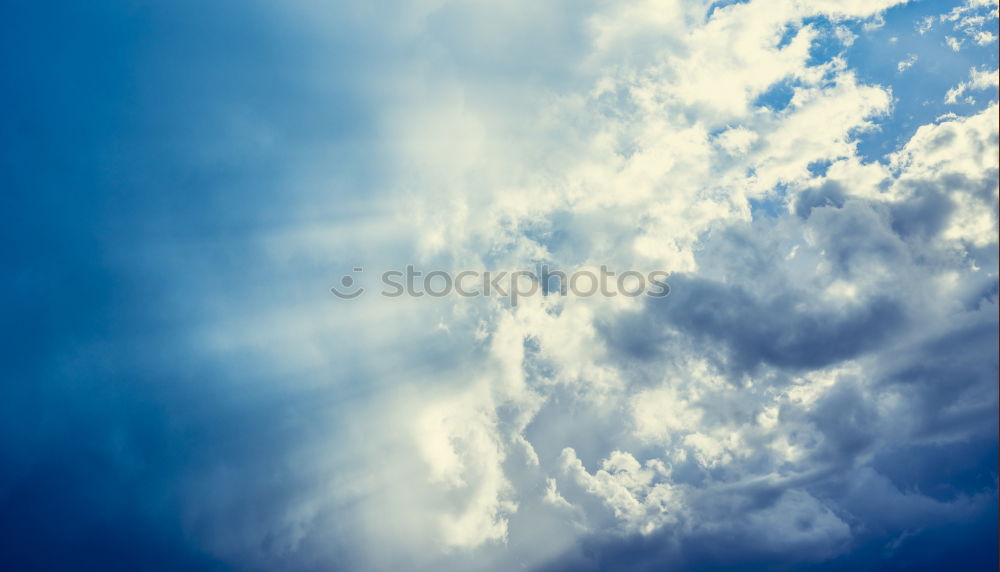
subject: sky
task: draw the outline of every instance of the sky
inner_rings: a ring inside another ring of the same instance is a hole
[[[16,570],[538,571],[997,570],[998,495],[998,8],[996,0],[629,0],[481,0],[62,2],[8,0],[0,20],[0,249],[3,359],[0,388],[0,569]],[[407,266],[448,270],[614,269],[669,272],[666,297],[539,295],[523,298],[377,296],[378,274]],[[331,294],[347,275],[367,291],[352,301]]]

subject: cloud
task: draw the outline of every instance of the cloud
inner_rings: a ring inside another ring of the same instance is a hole
[[[80,40],[100,77],[92,84],[64,70],[89,69],[62,50],[16,72],[44,96],[12,90],[20,116],[31,118],[9,162],[20,195],[31,222],[10,233],[21,245],[8,297],[24,333],[8,344],[13,384],[5,385],[4,458],[17,460],[1,480],[6,505],[23,525],[11,547],[45,539],[71,554],[103,541],[96,565],[169,567],[310,570],[708,569],[898,564],[926,545],[966,552],[973,563],[992,561],[991,547],[952,535],[996,510],[998,106],[995,100],[945,112],[939,92],[928,105],[940,119],[903,128],[891,122],[903,101],[925,96],[891,86],[913,62],[939,63],[915,47],[889,59],[882,77],[873,78],[854,63],[884,26],[922,38],[899,1],[504,3],[433,1],[360,6],[302,2],[193,10],[193,4],[134,12],[117,6],[108,42]],[[497,299],[333,299],[326,292],[339,276],[361,266],[359,282],[406,263],[445,268],[625,268],[669,270],[671,293],[666,299],[535,296],[512,308]],[[996,73],[976,59],[975,38],[953,57],[972,72],[945,100],[996,86]],[[992,5],[979,1],[945,13],[964,35]],[[889,130],[899,144],[874,159],[861,152],[866,136]],[[22,159],[54,147],[65,171]],[[42,569],[59,559],[19,549],[15,558]],[[41,516],[58,509],[71,512],[73,525],[57,530]],[[92,96],[74,102],[66,93],[76,84]],[[52,311],[25,294],[43,291]]]
[[[917,54],[909,54],[905,60],[901,60],[897,65],[897,69],[900,73],[910,68],[917,62],[918,58]]]
[[[945,98],[945,102],[951,104],[957,103],[959,98],[963,96],[968,90],[985,90],[992,87],[996,88],[1000,82],[998,78],[998,70],[989,71],[984,69],[978,69],[974,68],[970,70],[968,82],[963,82],[948,91]],[[969,96],[968,100],[975,101]]]

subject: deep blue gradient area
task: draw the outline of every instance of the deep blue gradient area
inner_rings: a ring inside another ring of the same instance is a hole
[[[4,218],[2,243],[4,372],[0,393],[0,509],[3,513],[0,535],[0,567],[10,570],[60,570],[211,569],[217,567],[183,536],[173,479],[186,454],[184,437],[172,431],[160,404],[152,403],[150,375],[122,370],[123,346],[115,342],[141,326],[148,302],[140,299],[108,255],[107,242],[135,239],[112,231],[116,223],[142,213],[119,206],[117,198],[126,192],[118,178],[133,175],[108,167],[126,138],[137,135],[136,116],[144,112],[137,99],[135,80],[150,24],[142,9],[119,6],[64,6],[57,10],[39,3],[17,2],[5,6],[0,43],[4,59],[0,127],[0,172]]]
[[[294,151],[280,141],[357,140],[367,136],[366,109],[346,87],[352,62],[345,59],[340,78],[317,87],[308,71],[311,56],[299,37],[258,15],[254,4],[35,2],[5,2],[0,28],[0,54],[3,59],[0,98],[0,203],[2,240],[3,376],[0,390],[0,570],[211,570],[224,568],[187,532],[181,500],[186,475],[222,451],[239,450],[260,439],[267,417],[257,426],[218,426],[204,380],[243,375],[242,368],[230,363],[223,370],[199,357],[185,334],[201,309],[191,301],[254,284],[253,251],[233,238],[288,218],[271,204],[280,197],[282,168]],[[241,128],[241,116],[267,124],[272,144],[256,144]],[[364,162],[345,159],[342,176],[365,179]],[[213,281],[200,266],[207,258],[220,270]]]

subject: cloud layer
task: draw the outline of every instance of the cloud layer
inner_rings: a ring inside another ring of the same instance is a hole
[[[995,565],[997,489],[998,112],[994,0],[939,6],[863,1],[553,3],[428,0],[351,5],[311,2],[160,6],[123,4],[55,16],[20,4],[3,41],[24,51],[6,95],[17,119],[3,125],[5,174],[12,189],[5,301],[18,334],[7,340],[7,381],[2,385],[4,551],[15,568],[373,570],[909,569]],[[354,268],[398,268],[407,263],[451,269],[615,268],[671,271],[668,298],[532,297],[513,307],[498,298],[336,299],[326,289]]]

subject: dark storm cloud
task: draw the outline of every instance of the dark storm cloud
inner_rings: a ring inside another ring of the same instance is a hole
[[[727,269],[724,280],[685,274],[672,275],[670,298],[647,301],[642,311],[601,326],[614,358],[624,364],[638,358],[652,369],[669,366],[674,356],[697,348],[738,386],[750,375],[757,384],[772,382],[779,391],[800,373],[853,361],[868,364],[859,374],[838,374],[835,382],[810,406],[782,405],[779,423],[790,428],[789,442],[808,451],[807,471],[787,480],[764,480],[758,485],[733,489],[706,486],[703,479],[684,480],[685,466],[675,462],[673,482],[707,488],[689,500],[699,517],[686,532],[666,531],[649,537],[594,534],[546,570],[654,570],[666,565],[685,570],[930,569],[955,561],[974,567],[995,568],[995,519],[997,368],[996,275],[965,270],[962,300],[939,299],[908,280],[929,280],[938,272],[936,264],[955,264],[954,258],[926,245],[941,233],[952,210],[953,195],[938,182],[929,182],[908,201],[890,205],[848,198],[840,184],[829,183],[805,192],[798,200],[793,223],[785,216],[768,223],[768,236],[741,227],[716,232],[698,256],[703,274]],[[830,510],[848,530],[831,525],[827,536],[804,536],[802,542],[768,550],[767,532],[754,528],[753,515],[778,510],[773,526],[796,522],[799,531],[820,530],[810,521]],[[844,304],[832,302],[819,291],[835,280],[865,279],[866,272],[890,269],[903,279],[897,287]],[[774,237],[808,232],[812,249],[831,263],[824,282],[796,272],[795,258],[781,255],[793,242]],[[798,516],[779,500],[796,491],[805,491],[825,508]],[[969,189],[984,183],[951,178],[944,187]],[[948,313],[931,310],[941,304]],[[992,174],[984,182],[996,186]]]
[[[729,285],[686,275],[676,275],[671,280],[671,297],[649,302],[649,310],[639,319],[622,326],[611,333],[613,341],[635,356],[650,355],[649,344],[658,344],[664,329],[669,328],[711,348],[725,348],[727,361],[736,373],[747,371],[762,363],[781,368],[816,368],[852,358],[876,348],[904,323],[904,314],[899,303],[887,298],[875,298],[862,307],[841,311],[816,309],[808,296],[794,292],[774,293],[769,299],[759,300],[738,285]]]
[[[737,286],[728,286],[697,279],[678,279],[670,309],[662,310],[667,323],[682,332],[708,344],[720,343],[728,348],[737,368],[747,369],[759,363],[792,368],[820,367],[856,356],[875,347],[902,324],[902,313],[898,304],[888,299],[875,299],[865,306],[842,313],[833,311],[797,310],[806,299],[793,295],[780,295],[765,301],[755,300]]]
[[[800,193],[796,199],[795,213],[802,218],[808,218],[813,208],[825,206],[833,206],[838,208],[842,207],[846,199],[846,196],[842,185],[835,181],[827,181],[818,187],[806,189]]]

